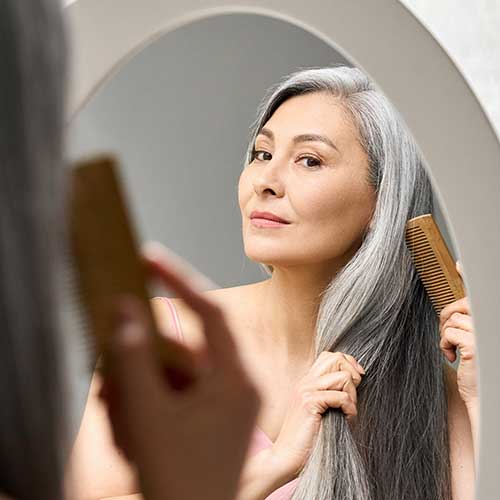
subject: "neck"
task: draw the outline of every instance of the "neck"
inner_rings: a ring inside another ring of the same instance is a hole
[[[319,307],[321,294],[336,273],[331,267],[328,271],[324,266],[312,269],[309,265],[307,268],[274,267],[273,276],[267,280],[258,283],[257,288],[256,305],[258,313],[257,324],[257,331],[261,333],[261,340],[271,347],[278,354],[297,361],[312,362],[315,356],[315,330]]]

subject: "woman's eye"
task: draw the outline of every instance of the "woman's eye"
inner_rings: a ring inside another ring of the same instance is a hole
[[[301,164],[305,165],[304,166],[309,168],[320,167],[322,163],[321,160],[315,157],[311,156],[303,156],[298,159],[299,161],[306,160],[306,162]]]
[[[253,153],[252,157],[253,159],[257,159],[259,161],[267,161],[271,160],[272,156],[269,152],[262,150],[254,150]]]

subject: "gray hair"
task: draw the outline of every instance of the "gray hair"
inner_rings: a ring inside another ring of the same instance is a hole
[[[0,4],[0,266],[0,322],[2,330],[0,340],[0,491],[16,499],[56,500],[63,498],[63,445],[65,437],[66,414],[64,405],[56,297],[55,268],[61,251],[63,194],[62,145],[66,47],[60,0],[3,0]]]
[[[376,190],[377,202],[371,223],[357,252],[332,280],[322,293],[316,328],[316,353],[339,351],[353,356],[365,367],[366,373],[357,389],[358,396],[356,424],[351,427],[340,409],[332,409],[324,415],[318,441],[301,475],[292,500],[428,500],[449,500],[451,496],[445,372],[445,360],[439,348],[438,318],[418,276],[404,239],[406,222],[413,217],[434,211],[431,184],[414,141],[396,111],[387,99],[359,69],[344,66],[297,71],[272,89],[261,105],[252,129],[246,160],[250,161],[257,134],[281,104],[293,96],[314,92],[326,92],[336,97],[352,119],[369,160],[370,168],[369,182]],[[272,266],[262,265],[267,274],[273,272]]]

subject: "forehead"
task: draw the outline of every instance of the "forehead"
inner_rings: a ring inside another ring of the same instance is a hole
[[[306,133],[314,133],[328,136],[337,143],[342,143],[346,145],[357,139],[357,133],[347,113],[341,104],[339,99],[325,92],[315,92],[290,98],[280,105],[265,125],[265,128],[271,129],[277,139],[284,139]]]

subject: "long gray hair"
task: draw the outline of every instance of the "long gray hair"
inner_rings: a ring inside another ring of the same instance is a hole
[[[62,230],[63,188],[62,147],[66,39],[59,0],[1,0],[0,5],[0,231],[0,370],[0,492],[17,499],[39,499],[56,500],[62,498],[63,446],[65,435],[66,414],[64,409],[60,348],[56,302],[55,268],[60,252]]]
[[[439,347],[438,318],[418,276],[404,239],[406,221],[413,217],[434,211],[431,185],[414,142],[394,108],[359,69],[339,66],[299,71],[289,76],[272,89],[261,105],[252,129],[246,160],[250,161],[257,134],[281,104],[293,96],[314,92],[327,92],[337,98],[356,126],[360,141],[369,158],[370,174],[367,180],[377,192],[377,202],[371,223],[357,252],[333,279],[322,293],[316,327],[316,352],[337,351],[353,355],[367,371],[358,387],[358,413],[355,425],[351,427],[340,410],[334,408],[325,414],[316,445],[300,476],[293,500],[449,500],[451,496],[445,372],[445,361]],[[262,265],[270,275],[273,271],[272,266]]]

